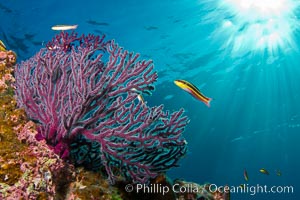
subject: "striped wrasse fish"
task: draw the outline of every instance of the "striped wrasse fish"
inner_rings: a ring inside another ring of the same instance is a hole
[[[190,94],[195,98],[201,101],[207,105],[209,108],[210,106],[210,102],[212,99],[213,98],[209,98],[203,95],[197,87],[191,83],[187,82],[189,81],[181,80],[175,80],[174,82],[176,85]]]

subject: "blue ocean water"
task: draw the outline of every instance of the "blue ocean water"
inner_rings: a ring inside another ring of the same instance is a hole
[[[175,110],[183,107],[191,120],[184,134],[189,144],[189,152],[180,163],[180,167],[172,169],[167,173],[173,178],[182,178],[186,180],[201,183],[209,182],[218,185],[236,186],[246,182],[250,186],[262,185],[273,186],[293,186],[293,193],[288,193],[232,194],[232,199],[273,199],[299,199],[300,193],[299,175],[300,163],[299,159],[300,145],[300,89],[299,34],[298,23],[299,11],[297,5],[284,3],[296,7],[290,15],[285,9],[284,15],[277,20],[278,24],[269,28],[259,26],[257,24],[265,24],[266,17],[252,21],[240,23],[241,15],[234,8],[232,12],[223,4],[237,2],[227,0],[222,2],[215,0],[166,0],[162,1],[114,0],[109,1],[95,0],[86,1],[72,0],[26,1],[12,0],[10,1],[0,1],[0,38],[8,48],[17,52],[19,62],[32,56],[50,40],[57,32],[51,30],[51,26],[58,24],[78,24],[77,32],[81,33],[106,34],[108,39],[115,39],[118,44],[131,51],[139,52],[144,59],[152,59],[159,74],[159,78],[153,96],[145,98],[149,105],[164,104],[166,109]],[[213,99],[209,108],[179,88],[172,82],[177,79],[188,80],[198,87],[204,94]],[[249,181],[245,182],[243,175],[245,168],[249,176]],[[259,172],[260,168],[268,169],[270,176]],[[266,42],[257,43],[264,35]],[[275,170],[281,170],[281,176],[277,176]],[[258,29],[252,29],[251,23],[257,25]],[[278,36],[271,40],[267,35]],[[258,30],[263,30],[264,34],[257,34]],[[239,28],[225,28],[234,25]],[[290,6],[287,10],[292,10]]]

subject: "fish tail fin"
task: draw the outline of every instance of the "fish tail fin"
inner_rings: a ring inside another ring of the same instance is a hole
[[[209,107],[210,107],[210,103],[212,99],[213,98],[208,98],[208,100],[204,103]]]

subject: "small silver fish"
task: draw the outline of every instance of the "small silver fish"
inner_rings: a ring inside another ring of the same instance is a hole
[[[51,29],[57,31],[58,31],[73,30],[77,28],[79,26],[77,25],[54,25],[56,26],[52,26]]]

